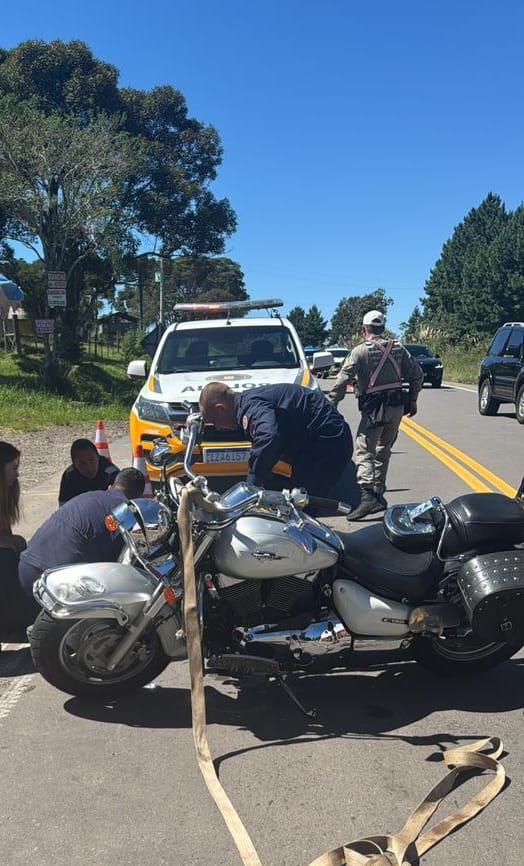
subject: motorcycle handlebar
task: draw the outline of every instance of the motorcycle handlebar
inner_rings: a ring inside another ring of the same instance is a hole
[[[309,496],[309,504],[317,508],[321,508],[345,515],[349,514],[352,510],[352,506],[346,503],[331,499],[314,496]]]

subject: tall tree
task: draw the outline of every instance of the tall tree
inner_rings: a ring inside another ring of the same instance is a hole
[[[331,321],[331,338],[334,343],[339,343],[343,345],[350,345],[359,337],[363,314],[373,309],[377,309],[386,314],[388,308],[393,302],[391,298],[387,297],[384,289],[379,288],[373,292],[357,296],[342,298],[337,307]]]
[[[312,305],[306,315],[304,322],[304,340],[309,345],[317,346],[323,344],[328,333],[327,322],[323,317],[319,309],[316,305]]]
[[[401,329],[403,339],[407,342],[415,342],[422,338],[421,335],[421,331],[424,325],[423,317],[419,305],[415,306],[415,307],[407,321],[400,323],[400,331]]]
[[[178,303],[194,303],[240,301],[249,298],[244,283],[244,276],[238,263],[226,257],[182,256],[175,259],[164,261],[163,272],[164,319],[168,323],[173,319],[173,306]],[[123,309],[142,318],[142,323],[144,327],[159,321],[159,283],[154,279],[159,267],[158,261],[149,258],[135,259],[135,263],[125,289],[119,293],[117,303],[118,309]],[[140,288],[142,293],[142,309],[140,309]]]
[[[4,237],[27,244],[41,257],[47,270],[66,270],[68,274],[68,304],[62,325],[71,332],[70,345],[74,345],[78,324],[79,299],[86,288],[84,273],[87,260],[93,253],[110,263],[117,277],[114,261],[144,245],[165,254],[221,254],[225,237],[235,229],[235,217],[227,199],[216,200],[209,188],[221,161],[222,151],[217,131],[189,117],[183,95],[169,85],[146,92],[119,88],[116,68],[93,57],[89,47],[78,41],[71,42],[30,40],[9,51],[0,51],[0,90],[3,133],[0,137],[0,166],[2,170],[0,209],[7,216]],[[27,134],[28,154],[24,154],[21,144]]]
[[[473,208],[455,229],[450,239],[444,243],[441,254],[432,270],[424,288],[425,296],[422,300],[424,319],[433,327],[448,335],[452,341],[466,340],[470,342],[493,328],[497,313],[495,309],[500,291],[500,278],[502,261],[497,264],[497,257],[500,252],[500,238],[508,224],[509,216],[499,196],[489,193],[478,208]],[[507,245],[508,237],[506,232],[503,245]]]
[[[292,308],[287,317],[291,322],[295,328],[301,341],[305,345],[307,345],[306,337],[305,324],[306,314],[304,308],[297,306]]]
[[[14,257],[12,249],[7,249],[4,256],[0,256],[0,268],[5,275],[23,290],[25,296],[23,304],[24,310],[31,319],[43,316],[46,308],[45,274],[43,264],[40,260],[29,262],[23,259]]]
[[[67,280],[67,307],[61,322],[61,333],[64,345],[67,333],[68,354],[74,353],[74,335],[82,308],[81,297],[84,287],[81,263],[106,243],[109,236],[125,233],[130,216],[125,210],[113,211],[115,199],[119,197],[130,171],[139,171],[140,152],[125,134],[119,133],[115,122],[101,115],[81,126],[75,119],[67,116],[46,116],[29,102],[20,102],[10,97],[2,97],[0,103],[0,200],[9,216],[7,228],[10,237],[18,239],[32,249],[43,262],[46,271],[65,271]]]

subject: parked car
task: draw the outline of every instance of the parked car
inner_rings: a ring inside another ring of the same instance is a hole
[[[321,347],[306,346],[304,349],[305,356],[309,367],[315,374],[319,378],[327,378],[330,370],[333,364],[333,357],[330,350],[325,350]]]
[[[407,350],[422,369],[424,374],[424,382],[430,382],[433,388],[440,388],[443,376],[443,365],[438,354],[433,354],[427,346],[420,344],[404,344]]]
[[[495,415],[501,403],[515,403],[517,422],[524,425],[524,322],[506,322],[496,332],[488,349],[487,354],[481,362],[478,383],[478,408],[481,415]]]
[[[334,361],[329,371],[330,376],[337,376],[343,364],[351,350],[350,348],[338,346],[333,346],[331,347],[327,347],[327,351],[330,352],[333,357]]]

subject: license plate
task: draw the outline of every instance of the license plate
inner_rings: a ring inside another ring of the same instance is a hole
[[[247,462],[250,447],[242,447],[220,448],[213,448],[203,447],[203,463],[236,463]]]

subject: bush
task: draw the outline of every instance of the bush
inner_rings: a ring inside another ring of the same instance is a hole
[[[134,331],[128,331],[122,338],[120,344],[120,352],[126,364],[135,359],[147,358],[147,353],[145,353],[141,343],[145,335],[142,331],[136,330]]]
[[[101,380],[103,375],[101,370],[91,363],[73,365],[69,370],[67,376],[67,380],[72,397],[77,401],[94,404],[102,402],[105,396],[109,397],[111,392],[111,386],[104,388],[104,384]]]

